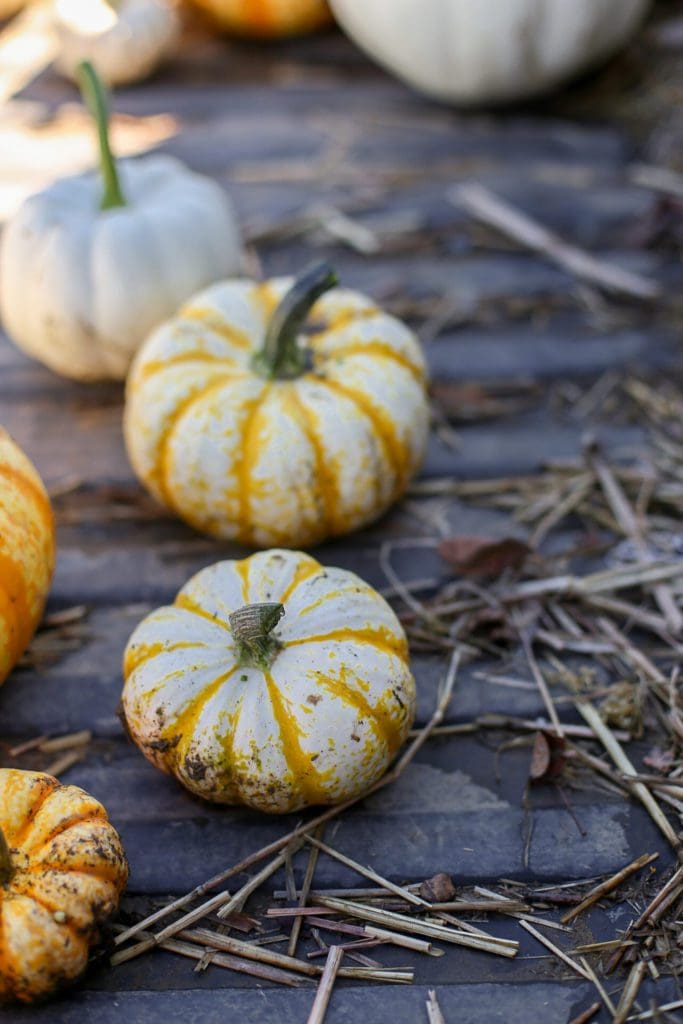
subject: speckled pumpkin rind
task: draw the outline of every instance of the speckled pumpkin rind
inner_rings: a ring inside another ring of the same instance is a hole
[[[407,640],[398,619],[380,595],[352,572],[322,566],[307,554],[275,549],[241,561],[219,563],[200,572],[180,591],[173,606],[155,610],[135,630],[125,651],[123,707],[130,734],[148,759],[159,768],[174,775],[191,791],[209,800],[229,804],[245,804],[267,812],[284,813],[314,804],[333,804],[362,793],[382,776],[411,729],[415,707],[415,686],[408,662]],[[269,671],[239,667],[228,615],[242,606],[260,602],[281,602],[286,611],[275,632],[282,645]]]
[[[156,498],[201,532],[255,546],[309,547],[327,537],[343,534],[377,519],[404,491],[423,459],[428,437],[429,421],[424,358],[416,337],[403,323],[378,309],[369,298],[338,287],[320,298],[309,315],[312,332],[306,339],[312,366],[296,379],[267,380],[252,371],[252,359],[261,347],[273,312],[293,281],[279,278],[264,284],[238,280],[220,284],[197,296],[170,321],[154,332],[139,352],[129,375],[124,425],[128,453],[136,473]]]
[[[219,25],[233,34],[264,39],[306,34],[320,29],[332,21],[331,12],[325,0],[192,0],[196,5],[210,14]]]
[[[29,643],[42,615],[54,567],[55,545],[53,516],[48,496],[35,468],[6,432],[0,428],[0,683],[4,680]]]
[[[0,1002],[31,1002],[44,999],[80,976],[87,964],[90,946],[97,939],[98,927],[115,909],[128,877],[127,863],[120,841],[101,804],[76,786],[61,785],[56,779],[41,773],[0,768],[0,825],[9,847],[14,872],[8,883],[0,888]]]

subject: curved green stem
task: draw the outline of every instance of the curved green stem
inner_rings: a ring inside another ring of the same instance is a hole
[[[288,379],[301,375],[305,369],[305,354],[298,342],[301,329],[312,307],[319,297],[338,283],[337,275],[330,265],[325,262],[316,264],[307,270],[298,278],[277,307],[268,327],[263,348],[254,357],[254,367],[258,373],[269,379]]]
[[[13,874],[13,866],[9,847],[2,828],[0,828],[0,886],[4,886],[10,881]]]
[[[121,188],[115,159],[111,150],[109,138],[109,114],[105,90],[101,80],[94,67],[89,61],[82,61],[78,68],[79,83],[83,100],[93,117],[97,128],[100,153],[100,164],[104,187],[103,195],[100,206],[102,210],[125,206],[126,201]]]
[[[281,641],[271,633],[285,613],[285,608],[281,603],[251,603],[230,614],[229,619],[230,628],[236,643],[239,665],[243,667],[254,667],[264,671],[269,670],[282,646]]]

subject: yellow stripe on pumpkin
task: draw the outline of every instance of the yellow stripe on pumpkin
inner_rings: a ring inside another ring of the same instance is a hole
[[[350,627],[341,627],[322,634],[315,634],[296,638],[285,641],[284,646],[289,647],[312,643],[331,641],[338,641],[354,643],[366,643],[406,661],[408,657],[408,649],[405,639],[397,636],[384,626],[357,629]]]
[[[410,469],[408,450],[399,437],[394,422],[385,410],[376,405],[370,398],[352,387],[326,377],[315,377],[317,382],[330,390],[347,398],[355,404],[370,422],[385,451],[386,456],[395,474],[394,494],[401,492],[409,475]]]
[[[324,802],[327,796],[325,783],[331,774],[331,770],[321,773],[317,771],[311,756],[304,751],[301,744],[303,733],[298,724],[295,711],[290,710],[271,674],[264,673],[274,717],[278,725],[283,755],[288,768],[291,783],[301,794],[307,803],[314,804]]]

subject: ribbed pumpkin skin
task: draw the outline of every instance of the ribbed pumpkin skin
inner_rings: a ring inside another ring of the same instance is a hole
[[[128,877],[127,862],[116,831],[109,822],[104,808],[84,791],[74,786],[60,785],[56,779],[42,773],[5,769],[0,770],[0,824],[10,850],[14,873],[7,885],[0,887],[0,1002],[30,1002],[46,997],[78,977],[86,967],[90,945],[96,939],[99,924],[115,909]]]
[[[53,571],[55,552],[54,525],[49,499],[39,475],[29,460],[7,434],[0,427],[0,683],[4,680],[27,646],[41,618]]]
[[[325,0],[192,0],[195,4],[205,10],[226,30],[237,35],[259,38],[274,38],[305,34],[320,29],[332,21],[331,13]]]
[[[160,769],[174,774],[189,790],[207,799],[226,804],[246,804],[263,811],[282,813],[317,804],[333,804],[363,792],[381,776],[406,738],[414,717],[415,685],[409,668],[406,638],[394,612],[374,590],[351,572],[322,566],[307,554],[275,549],[238,562],[221,562],[200,572],[181,590],[174,604],[151,613],[134,632],[125,652],[123,706],[128,729],[145,756]],[[269,671],[239,667],[227,615],[248,603],[281,601],[286,612],[275,632],[283,644]]]
[[[128,453],[136,473],[156,498],[200,531],[255,546],[307,547],[327,537],[345,533],[375,520],[402,494],[421,462],[427,443],[429,419],[423,356],[417,339],[403,323],[377,309],[370,299],[349,290],[333,289],[314,305],[310,320],[316,331],[307,338],[313,364],[310,371],[293,380],[266,380],[251,369],[252,358],[261,347],[274,308],[293,282],[289,279],[276,279],[262,284],[240,280],[222,283],[196,296],[176,317],[155,331],[139,351],[129,376],[124,424]]]

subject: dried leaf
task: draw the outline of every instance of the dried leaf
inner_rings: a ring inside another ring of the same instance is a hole
[[[565,742],[562,738],[551,733],[539,731],[535,735],[529,772],[529,777],[532,782],[541,782],[550,781],[561,775],[564,769],[566,761],[565,754]]]
[[[444,539],[439,546],[439,554],[460,573],[465,576],[494,578],[500,576],[507,569],[520,570],[532,552],[528,545],[519,539],[510,537],[499,540],[477,536],[461,536]]]
[[[432,877],[422,882],[420,887],[419,894],[422,898],[435,903],[452,900],[456,893],[456,889],[450,876],[444,872],[439,872]]]

